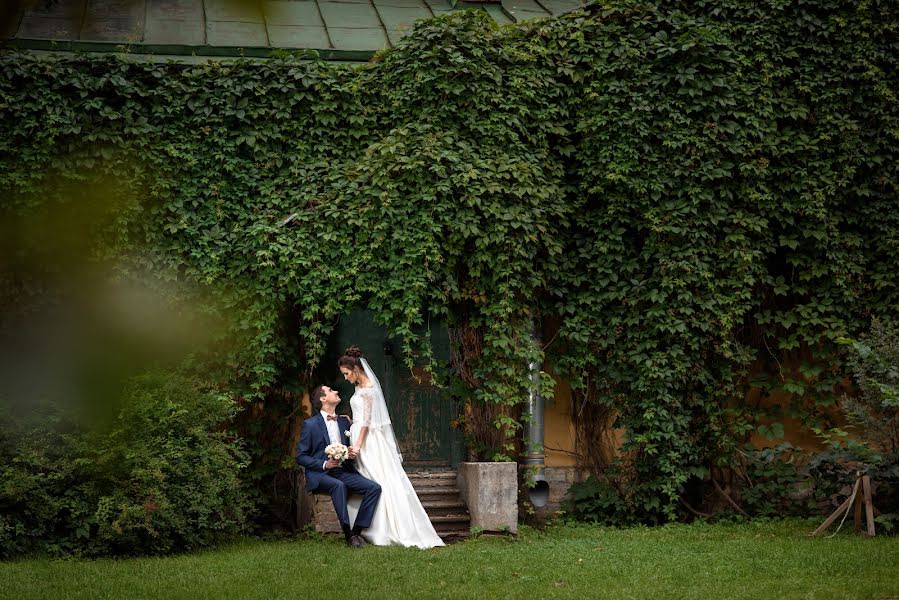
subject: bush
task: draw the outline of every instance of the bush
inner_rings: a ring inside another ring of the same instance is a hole
[[[775,447],[758,449],[748,448],[745,453],[747,459],[743,467],[746,484],[740,491],[744,509],[752,516],[780,517],[789,516],[807,516],[815,512],[816,503],[813,497],[813,483],[804,466],[801,451],[788,443],[783,443]]]
[[[616,488],[608,482],[598,479],[591,475],[584,481],[575,483],[570,487],[567,495],[562,504],[562,510],[573,519],[583,521],[606,525],[624,525],[631,522],[630,514],[623,499]]]
[[[899,531],[899,324],[874,318],[869,332],[856,340],[848,339],[841,340],[852,348],[847,361],[859,390],[855,395],[843,395],[841,406],[855,440],[839,429],[828,433],[838,434],[830,441],[831,451],[818,459],[813,466],[820,482],[819,489],[833,491],[834,483],[828,489],[826,481],[848,484],[853,480],[855,471],[863,471],[871,477],[875,492],[875,504],[882,513],[876,519],[883,531],[894,533]]]
[[[854,350],[847,361],[859,388],[859,393],[854,396],[844,395],[842,408],[848,420],[861,431],[861,436],[875,450],[887,455],[899,455],[899,336],[899,325],[874,318],[869,334],[858,340],[846,340]]]
[[[46,409],[25,419],[4,415],[0,436],[0,554],[5,557],[37,552],[59,555],[153,554],[196,548],[211,543],[218,534],[243,530],[248,503],[239,478],[248,461],[239,442],[222,431],[220,426],[234,415],[235,405],[227,396],[203,388],[200,384],[179,375],[153,373],[131,379],[124,388],[116,420],[101,430],[87,430],[58,407]]]

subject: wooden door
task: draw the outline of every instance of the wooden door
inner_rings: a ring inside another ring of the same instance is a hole
[[[418,382],[403,361],[401,340],[389,337],[385,329],[375,324],[370,311],[356,311],[342,317],[331,341],[329,354],[332,366],[347,346],[358,345],[381,383],[406,470],[422,467],[452,467],[462,460],[463,444],[461,432],[450,425],[460,415],[456,402],[447,398],[442,390],[425,381]],[[440,364],[449,365],[449,341],[445,326],[432,327],[432,340],[435,356]],[[349,412],[349,400],[353,393],[353,386],[345,381],[334,366],[333,387],[339,391],[342,402],[339,408],[341,412]],[[415,373],[421,375],[422,371],[415,369]]]

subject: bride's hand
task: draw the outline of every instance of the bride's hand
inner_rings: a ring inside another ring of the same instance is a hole
[[[354,446],[353,446],[348,449],[348,452],[349,458],[353,459],[357,458],[360,453],[361,449],[361,448]]]

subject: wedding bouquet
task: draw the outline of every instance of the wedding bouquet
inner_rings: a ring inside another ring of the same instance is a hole
[[[326,447],[325,452],[328,458],[336,460],[341,464],[348,458],[348,448],[344,445],[340,443],[332,443]]]

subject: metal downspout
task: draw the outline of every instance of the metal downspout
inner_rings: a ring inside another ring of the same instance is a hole
[[[529,417],[526,429],[527,454],[523,462],[528,469],[526,475],[534,484],[528,492],[530,502],[537,508],[543,507],[547,504],[549,493],[549,485],[545,478],[544,421],[544,400],[539,392],[542,364],[533,361],[529,364],[530,378],[530,386],[526,412]],[[535,344],[540,345],[541,341],[535,322],[533,338]]]

